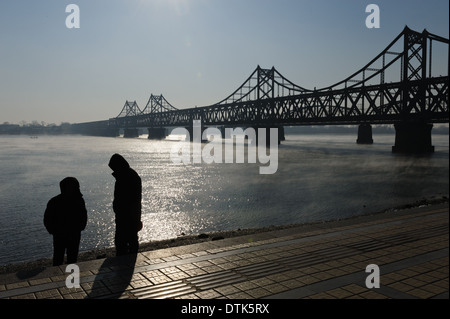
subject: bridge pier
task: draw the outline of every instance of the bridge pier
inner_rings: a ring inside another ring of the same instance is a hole
[[[165,139],[167,135],[166,133],[166,129],[163,127],[151,127],[149,128],[148,129],[148,139],[158,140]]]
[[[395,144],[392,148],[392,153],[434,153],[434,146],[432,146],[431,130],[433,126],[432,124],[417,122],[402,122],[394,125],[396,133],[395,140]]]
[[[221,132],[222,139],[230,138],[232,136],[229,133],[230,132],[226,129],[228,128],[233,129],[233,127],[220,126],[220,128],[219,128]],[[228,131],[228,134],[227,133]]]
[[[364,124],[359,125],[358,132],[357,144],[373,144],[372,129],[371,125],[367,123],[362,123]]]
[[[278,126],[278,131],[279,143],[280,145],[280,141],[285,141],[285,133],[284,126],[280,126],[279,128]]]
[[[199,124],[198,123],[194,123],[194,125],[186,127],[185,128],[189,134],[189,136],[186,136],[186,141],[194,142],[201,141],[201,143],[205,143],[209,141],[207,139],[203,139],[203,133],[206,129],[206,127],[196,126],[194,127],[195,124]],[[196,135],[199,134],[199,136]]]
[[[139,130],[136,128],[125,128],[124,131],[124,138],[132,138],[139,137]]]

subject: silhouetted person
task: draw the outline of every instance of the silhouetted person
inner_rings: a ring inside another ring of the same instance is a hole
[[[87,222],[87,212],[85,204],[78,180],[73,177],[66,177],[60,183],[61,194],[54,197],[48,202],[44,215],[44,224],[48,232],[53,235],[53,246],[54,250],[53,257],[53,265],[57,266],[64,263],[64,256],[67,251],[67,264],[76,263],[78,255],[81,236],[81,231],[85,229]]]
[[[139,246],[138,239],[138,231],[142,228],[141,215],[141,210],[142,188],[141,179],[134,169],[132,169],[127,161],[120,154],[113,154],[108,165],[113,171],[112,175],[116,178],[114,193],[113,208],[115,215],[116,230],[115,237],[116,256],[128,254],[137,254]]]

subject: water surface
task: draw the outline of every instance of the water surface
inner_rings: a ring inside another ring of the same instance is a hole
[[[368,213],[412,202],[429,196],[449,196],[449,144],[447,135],[433,135],[436,152],[430,156],[407,156],[390,153],[395,135],[374,135],[374,145],[356,145],[356,134],[316,134],[312,135],[289,135],[279,148],[278,169],[274,175],[259,175],[259,163],[204,164],[174,164],[170,158],[170,151],[176,141],[150,141],[144,136],[134,139],[75,136],[40,136],[36,139],[25,136],[0,136],[0,174],[2,178],[0,185],[0,265],[52,256],[52,239],[43,226],[43,216],[48,199],[59,194],[59,181],[68,175],[79,179],[88,211],[88,226],[82,234],[81,250],[112,246],[114,235],[114,214],[112,210],[114,179],[107,164],[112,154],[120,152],[140,175],[143,183],[143,230],[139,233],[141,242],[173,238],[182,234],[197,234],[202,232],[248,228],[337,219]]]

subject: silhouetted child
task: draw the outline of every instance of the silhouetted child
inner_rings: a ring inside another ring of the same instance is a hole
[[[54,197],[48,202],[44,217],[44,224],[48,232],[53,235],[53,246],[54,250],[53,259],[53,266],[63,265],[65,252],[67,251],[67,264],[76,263],[78,255],[79,247],[81,236],[81,231],[85,229],[87,222],[87,212],[85,204],[78,180],[73,177],[66,177],[60,183],[61,194]]]

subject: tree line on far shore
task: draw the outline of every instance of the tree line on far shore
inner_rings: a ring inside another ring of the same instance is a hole
[[[3,124],[0,124],[0,134],[18,135],[22,134],[29,135],[56,134],[66,134],[70,133],[71,123],[63,122],[58,125],[53,123],[49,123],[34,121],[30,123],[24,122],[26,121],[21,121],[20,124],[12,124],[8,122],[4,122]]]

